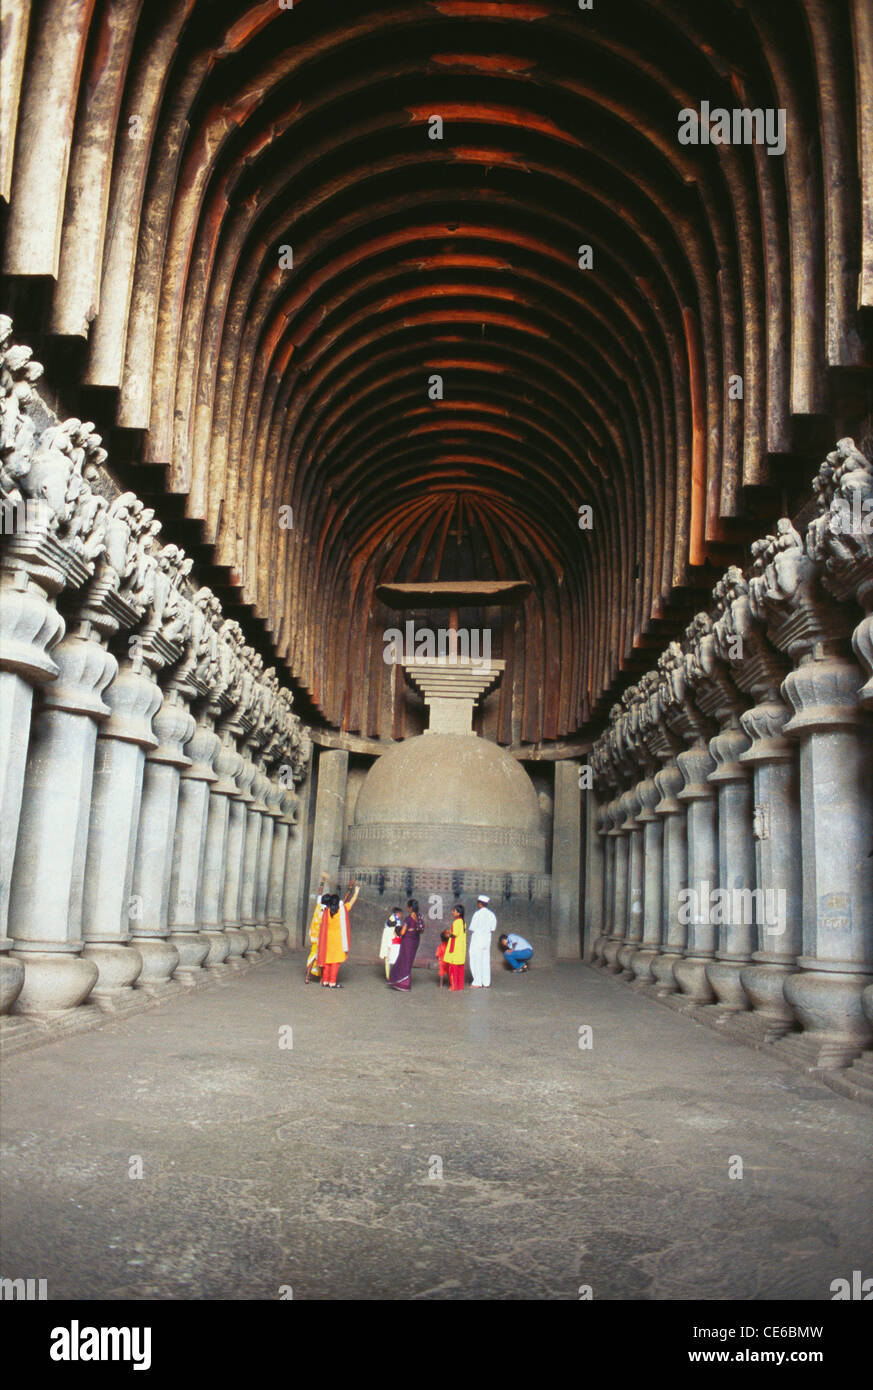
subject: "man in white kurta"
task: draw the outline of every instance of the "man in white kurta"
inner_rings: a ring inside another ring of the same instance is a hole
[[[492,934],[496,930],[497,920],[495,915],[488,905],[490,899],[486,896],[480,896],[477,901],[477,909],[474,913],[468,926],[469,940],[469,960],[472,977],[472,988],[491,987],[491,946]]]

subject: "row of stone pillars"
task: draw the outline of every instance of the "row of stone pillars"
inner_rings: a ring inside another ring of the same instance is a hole
[[[657,998],[759,1045],[771,1045],[849,1093],[873,1099],[873,682],[873,466],[845,439],[823,465],[815,484],[819,512],[803,537],[786,521],[753,548],[750,573],[731,568],[715,588],[712,612],[698,614],[680,643],[671,643],[654,670],[626,692],[588,760],[598,806],[586,866],[601,910],[601,932],[593,946],[592,961]]]
[[[29,388],[39,371],[26,349],[12,347],[9,320],[0,320],[0,434],[6,492],[0,550],[0,1004],[3,1012],[51,1017],[66,1014],[87,1002],[112,1011],[132,1004],[138,991],[157,996],[281,951],[297,915],[301,872],[294,786],[306,775],[308,736],[291,709],[292,699],[209,589],[192,589],[185,552],[159,542],[160,524],[134,495],[113,489],[102,468],[106,456],[90,425],[51,418]]]

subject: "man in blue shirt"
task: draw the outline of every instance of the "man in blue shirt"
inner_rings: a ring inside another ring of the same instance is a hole
[[[533,948],[526,939],[515,933],[500,935],[498,942],[500,948],[504,953],[505,959],[513,971],[522,972],[528,969],[528,963],[533,953]]]

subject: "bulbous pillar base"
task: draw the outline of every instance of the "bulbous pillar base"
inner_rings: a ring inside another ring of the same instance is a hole
[[[652,962],[651,969],[654,982],[653,992],[657,995],[662,996],[675,992],[678,988],[674,973],[674,967],[682,958],[678,952],[669,952],[656,955]]]
[[[658,958],[657,947],[644,947],[635,951],[631,958],[630,965],[634,978],[631,987],[638,989],[653,985],[655,981],[653,970],[654,961]]]
[[[622,945],[619,950],[617,957],[617,963],[620,968],[621,978],[628,980],[633,980],[634,974],[632,967],[632,960],[639,948],[639,941],[633,941]]]
[[[134,997],[134,985],[143,970],[143,959],[138,950],[123,943],[87,942],[83,949],[83,956],[94,963],[98,970],[98,977],[91,994],[90,1001],[102,1008],[111,1008]]]
[[[230,942],[225,932],[219,929],[205,929],[199,934],[208,941],[208,951],[203,963],[204,969],[226,973],[228,968],[226,963],[230,952]]]
[[[622,968],[618,962],[618,953],[624,943],[619,940],[610,939],[604,944],[602,969],[610,973],[617,973]]]
[[[747,961],[734,959],[718,958],[706,966],[706,978],[716,998],[715,1008],[728,1013],[735,1013],[747,1011],[751,1005],[741,982],[741,972]]]
[[[605,939],[602,933],[595,938],[592,948],[589,964],[595,967],[600,967],[603,962],[603,948],[605,943]]]
[[[271,935],[271,943],[270,948],[273,953],[280,955],[284,954],[287,947],[289,933],[287,927],[280,923],[271,923],[268,928]]]
[[[228,954],[226,961],[228,968],[237,971],[248,969],[249,961],[244,957],[249,945],[247,933],[237,927],[226,927],[224,933],[228,941]]]
[[[261,945],[261,936],[260,931],[256,926],[247,924],[241,927],[241,930],[247,939],[247,945],[244,954],[246,960],[251,961],[260,959],[259,953]]]
[[[98,967],[91,961],[70,953],[29,952],[12,952],[12,958],[24,966],[24,980],[14,1010],[17,1014],[48,1016],[62,1014],[84,1003],[98,978]]]
[[[674,966],[674,978],[681,994],[697,1004],[709,1004],[714,1002],[715,996],[707,976],[707,968],[713,963],[710,958],[691,956],[680,958]]]
[[[203,964],[209,952],[209,942],[205,935],[193,932],[172,932],[169,937],[169,944],[175,947],[179,956],[179,961],[173,977],[185,984],[195,983],[204,977]]]
[[[152,993],[159,992],[176,992],[180,986],[178,982],[171,979],[172,974],[179,962],[179,952],[166,939],[158,937],[136,937],[132,943],[142,958],[143,966],[135,987]]]
[[[802,1035],[784,1038],[776,1045],[784,1054],[814,1070],[846,1067],[863,1052],[873,1046],[873,1027],[863,1008],[863,993],[871,984],[870,974],[802,970],[785,980],[785,1000],[791,1005],[804,1031]]]
[[[755,1036],[766,1042],[772,1042],[794,1029],[796,1020],[792,1009],[785,999],[784,990],[785,981],[796,972],[796,964],[772,962],[753,963],[743,966],[740,975],[742,985],[752,1007],[744,1014],[733,1018],[730,1022],[731,1030]]]
[[[13,959],[8,953],[2,953],[0,957],[0,1014],[8,1013],[20,995],[24,979],[24,967],[20,960]]]

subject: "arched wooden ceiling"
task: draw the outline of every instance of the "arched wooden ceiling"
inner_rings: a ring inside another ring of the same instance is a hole
[[[873,14],[867,0],[602,0],[587,11],[572,0],[373,3],[368,0],[166,0],[6,0],[0,190],[7,203],[3,268],[11,292],[35,279],[45,285],[44,333],[84,344],[72,361],[81,387],[110,388],[115,433],[129,432],[142,463],[166,465],[166,480],[295,678],[327,723],[376,738],[395,734],[380,638],[392,615],[375,602],[375,585],[388,579],[524,577],[535,592],[498,630],[510,671],[501,699],[499,737],[528,743],[570,737],[599,716],[643,648],[663,642],[672,617],[718,562],[737,555],[750,505],[777,510],[799,422],[833,414],[833,376],[868,369],[873,281]],[[757,147],[679,145],[678,112],[709,104],[786,109],[785,156]],[[443,377],[444,399],[429,399],[428,378]],[[593,247],[593,269],[579,268],[579,246]],[[581,505],[593,508],[591,530],[578,527]],[[443,119],[443,140],[430,139],[432,115]]]

